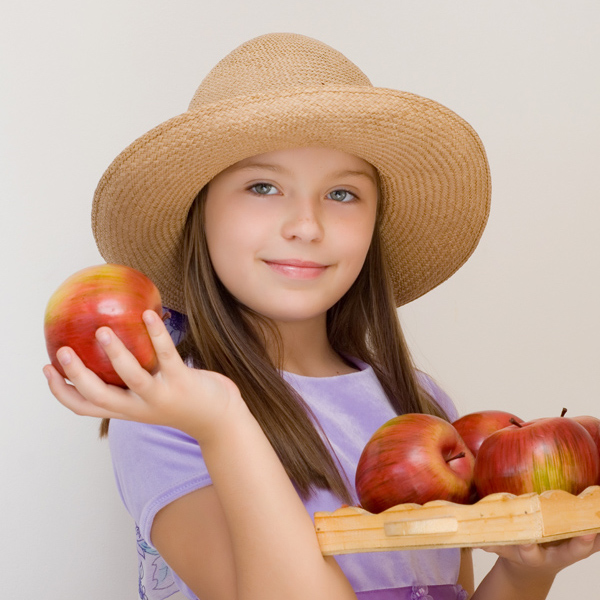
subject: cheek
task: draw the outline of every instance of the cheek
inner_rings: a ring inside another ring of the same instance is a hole
[[[212,228],[209,235],[207,228],[207,243],[210,258],[218,277],[224,282],[228,278],[228,274],[235,274],[245,255],[244,239],[235,235],[234,230],[227,228]]]
[[[343,236],[341,236],[344,246],[343,250],[345,254],[356,268],[360,270],[365,259],[370,246],[373,234],[373,226],[369,218],[366,218],[362,223],[346,229]]]
[[[237,215],[232,211],[222,211],[206,215],[206,237],[210,259],[218,277],[225,286],[231,291],[231,287],[244,280],[260,246],[261,228],[248,215],[244,216]]]

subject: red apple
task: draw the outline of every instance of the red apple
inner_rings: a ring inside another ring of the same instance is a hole
[[[454,421],[453,425],[457,430],[474,456],[477,456],[478,451],[484,439],[496,431],[503,428],[511,425],[511,418],[520,423],[524,422],[520,418],[508,412],[497,410],[485,410],[467,414]]]
[[[474,458],[459,434],[449,422],[432,415],[409,413],[391,419],[376,431],[366,445],[358,462],[355,482],[357,494],[362,507],[373,513],[378,513],[401,503],[414,503],[423,504],[429,501],[441,499],[459,503],[471,502],[473,492],[472,477]]]
[[[587,415],[580,416],[570,417],[577,422],[585,428],[593,439],[598,451],[600,457],[600,419],[593,416]],[[600,485],[600,477],[598,482]]]
[[[600,419],[593,416],[587,415],[580,416],[570,417],[584,427],[589,433],[596,444],[600,454]]]
[[[498,492],[507,492],[517,495],[534,492],[539,493],[549,490],[560,489],[576,495],[597,482],[600,472],[600,458],[596,447],[590,435],[583,426],[572,419],[563,417],[548,417],[509,426],[492,434],[482,443],[475,461],[474,478],[476,488],[481,497]]]
[[[124,383],[114,370],[102,347],[95,338],[95,331],[102,326],[110,326],[145,369],[151,372],[157,367],[156,355],[142,319],[143,310],[150,309],[162,314],[161,298],[158,290],[151,280],[135,269],[113,263],[86,268],[74,274],[64,281],[49,299],[44,317],[44,329],[48,353],[54,367],[65,377],[64,371],[56,358],[56,351],[63,346],[70,346],[88,367],[107,383],[125,387]]]

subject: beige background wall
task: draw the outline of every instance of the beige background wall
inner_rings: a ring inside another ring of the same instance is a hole
[[[595,2],[432,0],[305,0],[296,3],[272,0],[206,2],[178,0],[108,0],[93,2],[6,2],[0,10],[0,177],[2,276],[2,373],[0,435],[2,470],[0,567],[3,598],[56,600],[70,598],[133,600],[137,595],[136,552],[132,525],[117,496],[106,444],[96,441],[96,422],[75,418],[50,397],[40,371],[46,359],[42,333],[43,309],[52,290],[74,270],[100,262],[89,227],[90,202],[97,181],[115,155],[136,137],[163,120],[184,111],[201,77],[224,55],[246,39],[270,31],[292,31],[317,37],[344,52],[368,74],[375,85],[403,89],[439,100],[466,118],[479,132],[488,151],[493,175],[493,205],[489,226],[475,255],[453,279],[400,312],[418,363],[449,391],[463,412],[494,407],[512,410],[525,419],[556,414],[566,405],[572,414],[600,414],[599,336],[600,270],[598,165],[600,161],[600,3]],[[599,555],[560,574],[550,599],[595,596],[598,587]],[[476,553],[477,578],[492,564],[488,554]]]

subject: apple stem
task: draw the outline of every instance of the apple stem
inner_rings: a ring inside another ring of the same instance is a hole
[[[519,427],[522,427],[521,423],[518,422],[518,421],[511,417],[509,420],[510,423]]]
[[[464,451],[463,451],[448,459],[447,460],[446,462],[449,462],[456,459],[465,457],[466,455]]]
[[[563,408],[561,412],[561,417],[564,417],[567,412],[567,408]]]
[[[170,311],[166,310],[162,316],[162,318],[163,322],[170,318],[171,316],[171,315]]]

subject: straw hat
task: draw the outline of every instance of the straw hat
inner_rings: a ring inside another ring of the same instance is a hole
[[[147,274],[159,288],[165,305],[184,313],[180,253],[183,228],[190,205],[201,188],[225,168],[245,158],[270,151],[296,147],[327,147],[353,154],[372,164],[380,174],[385,210],[381,233],[389,256],[396,302],[400,306],[424,294],[448,278],[466,261],[476,247],[489,215],[490,181],[486,155],[479,137],[464,120],[439,103],[407,92],[373,87],[366,76],[342,54],[317,40],[296,34],[268,34],[248,41],[229,54],[210,71],[192,98],[188,111],[161,124],[132,143],[111,164],[98,184],[93,203],[92,227],[100,252],[106,261],[129,265]]]

